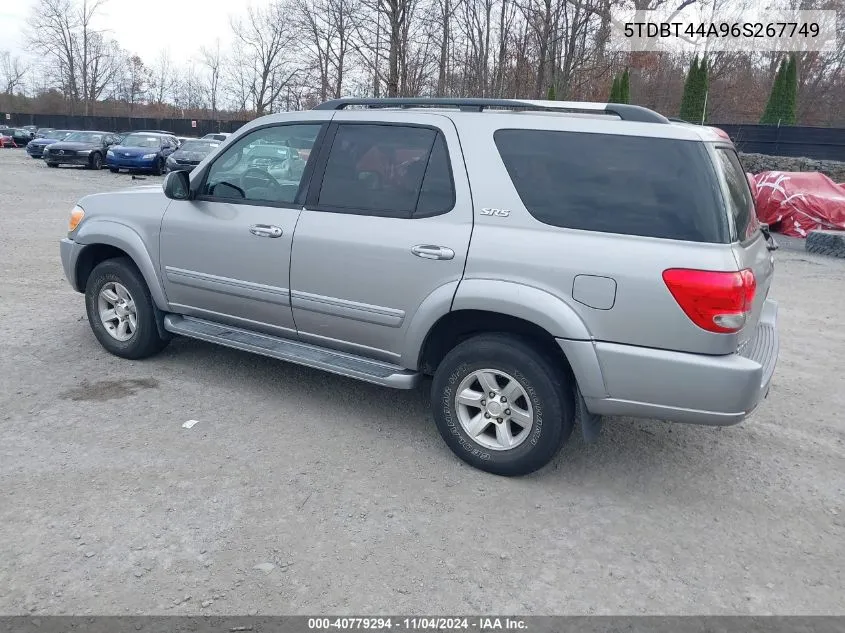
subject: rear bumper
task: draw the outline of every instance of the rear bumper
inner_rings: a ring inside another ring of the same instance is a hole
[[[599,415],[630,416],[709,425],[729,425],[738,423],[748,416],[767,395],[780,351],[777,329],[777,303],[767,299],[754,336],[736,354],[716,356],[685,353],[600,342],[559,340],[562,349],[569,359],[590,412]]]

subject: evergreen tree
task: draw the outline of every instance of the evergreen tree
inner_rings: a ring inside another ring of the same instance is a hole
[[[629,71],[627,67],[622,75],[620,82],[619,93],[619,102],[626,104],[630,103],[630,78]]]
[[[786,88],[787,60],[783,59],[780,64],[775,76],[770,95],[763,114],[760,120],[761,124],[777,125],[781,121],[783,112],[784,93]]]
[[[797,98],[798,84],[797,61],[796,55],[790,55],[783,81],[782,92],[781,125],[795,125],[797,120]]]
[[[706,114],[707,96],[709,85],[709,78],[708,63],[705,55],[702,59],[697,70],[694,84],[692,108],[691,113],[693,117],[690,122],[700,124],[706,121]]]
[[[553,101],[556,100],[556,93],[554,85],[550,85],[547,92],[547,100]]]
[[[693,103],[693,96],[694,86],[698,73],[699,67],[697,54],[693,59],[686,77],[684,87],[679,114],[680,118],[687,121],[694,122]]]
[[[620,96],[620,80],[618,75],[615,75],[613,81],[610,94],[608,101],[610,103],[618,103]]]

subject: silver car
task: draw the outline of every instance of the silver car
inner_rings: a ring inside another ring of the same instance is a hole
[[[244,126],[191,172],[169,173],[163,185],[83,197],[72,212],[68,236],[61,241],[61,258],[70,284],[85,296],[90,325],[99,342],[112,354],[136,360],[158,352],[173,335],[192,337],[390,387],[410,389],[432,375],[431,408],[441,436],[459,458],[483,470],[504,475],[523,475],[548,463],[578,423],[587,440],[596,438],[603,416],[633,416],[711,425],[731,425],[744,419],[767,394],[778,356],[777,305],[767,297],[773,276],[775,243],[757,219],[747,181],[731,141],[713,129],[670,122],[658,113],[632,105],[476,99],[340,99],[308,111],[269,115]],[[284,160],[256,160],[251,148],[271,147]]]

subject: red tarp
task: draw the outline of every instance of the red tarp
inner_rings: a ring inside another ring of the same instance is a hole
[[[845,184],[837,184],[823,174],[816,172],[789,172],[772,171],[748,176],[756,200],[757,214],[760,221],[769,224],[773,231],[796,237],[805,237],[809,231],[819,229],[838,229],[845,230]]]

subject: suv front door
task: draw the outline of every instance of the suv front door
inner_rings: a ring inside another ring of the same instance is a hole
[[[290,304],[289,271],[293,234],[302,206],[310,169],[291,169],[290,139],[304,139],[316,148],[324,123],[311,121],[263,126],[246,134],[229,146],[195,177],[201,179],[195,199],[170,202],[163,219],[160,243],[161,272],[171,310],[176,313],[199,317],[283,336],[296,337]],[[261,158],[254,155],[254,147],[262,147]]]
[[[439,308],[447,311],[464,269],[473,220],[469,187],[455,127],[447,117],[414,112],[412,124],[407,113],[384,113],[381,121],[374,123],[368,113],[338,112],[325,138],[306,203],[296,227],[291,266],[291,279],[293,314],[301,340],[392,362],[400,361],[403,339],[421,304],[429,297],[440,297]]]

